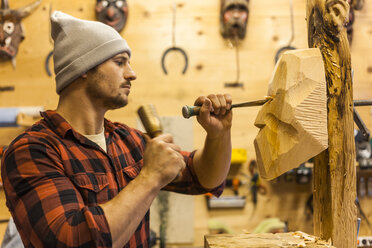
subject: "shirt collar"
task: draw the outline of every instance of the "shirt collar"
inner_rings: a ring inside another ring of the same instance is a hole
[[[85,138],[84,136],[79,133],[75,130],[73,128],[64,118],[55,111],[53,110],[48,110],[44,112],[40,112],[41,115],[49,125],[52,130],[56,133],[63,138],[64,138],[71,132],[73,136],[82,142]],[[114,124],[110,121],[105,118],[104,121],[104,132],[107,133],[113,133],[116,128]]]

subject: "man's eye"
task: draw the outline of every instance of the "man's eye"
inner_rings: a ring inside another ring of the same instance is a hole
[[[125,63],[122,61],[115,61],[115,63],[119,66],[121,66]]]

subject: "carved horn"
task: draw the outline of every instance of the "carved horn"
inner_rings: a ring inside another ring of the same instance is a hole
[[[8,0],[1,0],[1,9],[4,10],[9,9],[9,7]]]
[[[19,14],[20,17],[23,18],[27,17],[30,14],[40,5],[41,1],[42,0],[36,0],[36,1],[24,7],[20,8],[16,10]]]

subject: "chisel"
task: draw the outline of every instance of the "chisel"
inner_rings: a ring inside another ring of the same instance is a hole
[[[273,99],[273,97],[269,96],[268,96],[264,99],[241,103],[231,105],[231,108],[246,107],[256,106],[260,106]],[[201,107],[199,106],[187,106],[187,105],[182,108],[182,113],[184,118],[189,118],[192,116],[198,115]]]

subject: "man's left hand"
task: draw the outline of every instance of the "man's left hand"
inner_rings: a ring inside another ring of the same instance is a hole
[[[205,129],[207,133],[209,138],[215,138],[219,136],[221,132],[230,131],[232,123],[232,113],[231,109],[232,99],[229,94],[211,94],[206,97],[205,96],[201,96],[197,98],[194,104],[196,106],[201,106],[200,112],[197,119],[201,126]]]

